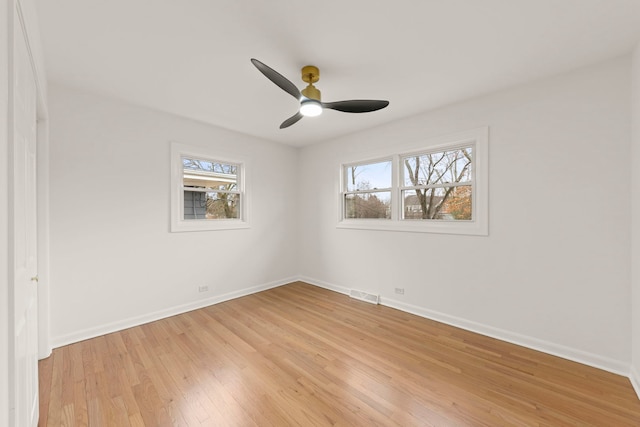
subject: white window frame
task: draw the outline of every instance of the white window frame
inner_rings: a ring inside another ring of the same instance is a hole
[[[394,160],[393,156],[387,156],[382,158],[371,159],[363,161],[353,162],[342,165],[341,179],[342,199],[341,203],[342,209],[341,215],[344,217],[346,208],[345,200],[347,194],[373,194],[383,192],[389,192],[391,195],[391,204],[393,206],[394,168]],[[355,166],[373,164],[384,162],[391,162],[391,187],[385,188],[379,188],[367,190],[357,190],[348,191],[347,188],[345,175],[347,168]],[[356,220],[368,221],[372,220],[389,221],[389,218],[362,218],[358,219],[348,219],[349,221]],[[391,209],[391,217],[393,217],[393,208]]]
[[[211,231],[221,230],[242,229],[250,228],[249,219],[249,202],[248,163],[246,159],[235,158],[219,150],[173,142],[171,146],[171,219],[170,228],[172,232]],[[239,171],[237,175],[238,179],[238,187],[237,191],[240,196],[240,205],[239,218],[219,219],[184,219],[183,157],[202,159],[220,163],[237,165]]]
[[[378,153],[370,159],[363,159],[351,160],[340,165],[338,216],[337,228],[409,232],[454,234],[467,235],[488,235],[489,229],[488,153],[489,133],[489,127],[484,127],[426,139],[418,143],[398,147],[401,152],[389,153]],[[472,220],[430,220],[402,219],[403,204],[401,198],[401,189],[404,188],[402,158],[407,156],[432,152],[439,152],[462,147],[473,146],[473,155],[472,216]],[[391,219],[349,219],[344,217],[344,192],[346,188],[344,184],[344,173],[346,166],[357,164],[371,163],[389,157],[393,158],[392,166]]]

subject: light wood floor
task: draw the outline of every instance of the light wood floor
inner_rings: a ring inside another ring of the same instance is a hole
[[[318,426],[548,426],[640,426],[640,404],[627,378],[465,331],[382,306],[376,306],[299,282],[54,350],[52,357],[40,362],[41,426]]]

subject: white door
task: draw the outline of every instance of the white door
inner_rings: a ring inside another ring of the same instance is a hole
[[[14,118],[13,189],[14,211],[14,253],[13,314],[14,350],[12,371],[14,425],[19,427],[36,426],[38,419],[38,379],[37,350],[38,341],[37,318],[37,276],[36,155],[37,119],[36,104],[37,96],[35,80],[25,36],[17,18],[14,33],[14,99],[13,104]]]

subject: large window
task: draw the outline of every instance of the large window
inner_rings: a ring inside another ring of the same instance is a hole
[[[488,234],[488,128],[483,128],[424,141],[424,149],[392,153],[382,160],[360,161],[343,164],[341,168],[341,192],[339,228],[351,228],[484,235]]]
[[[246,208],[245,163],[240,161],[224,159],[202,148],[191,147],[180,144],[172,144],[172,216],[171,227],[172,231],[189,231],[245,228],[249,226],[246,220],[247,212]]]

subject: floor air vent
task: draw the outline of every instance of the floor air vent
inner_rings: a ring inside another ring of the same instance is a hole
[[[369,293],[363,291],[355,290],[351,289],[353,290],[350,290],[350,297],[367,302],[374,304],[379,304],[379,295],[377,295]]]

